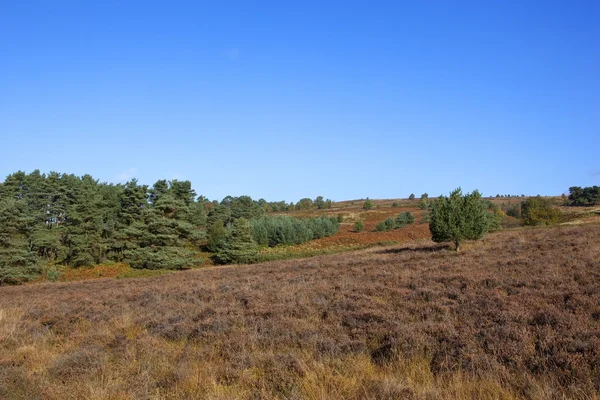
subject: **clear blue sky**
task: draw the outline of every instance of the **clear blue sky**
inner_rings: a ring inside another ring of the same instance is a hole
[[[197,192],[212,199],[247,194],[255,198],[290,201],[321,195],[334,199],[407,197],[410,193],[438,195],[461,185],[466,192],[477,188],[485,194],[560,194],[572,186],[600,185],[600,1],[360,1],[240,1],[75,1],[0,1],[0,179],[17,170],[90,174],[102,181],[120,182],[134,176],[148,185],[162,178],[190,179]]]

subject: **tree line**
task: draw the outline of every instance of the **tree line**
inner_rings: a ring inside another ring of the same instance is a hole
[[[287,242],[283,227],[273,234],[270,230],[265,244],[263,226],[272,226],[265,222],[265,214],[275,209],[264,200],[254,200],[248,196],[233,197],[229,195],[221,201],[211,201],[193,191],[191,181],[159,180],[151,186],[139,184],[135,178],[124,184],[103,183],[89,175],[79,176],[54,172],[44,174],[37,170],[28,174],[20,171],[10,175],[0,185],[0,283],[18,283],[38,277],[46,265],[56,264],[77,267],[110,262],[124,262],[135,268],[158,269],[184,269],[202,264],[204,260],[198,255],[202,248],[214,249],[216,262],[245,262],[254,260],[260,245],[274,245]],[[337,232],[337,222],[318,219],[292,223],[304,241]],[[331,201],[319,197],[309,206],[324,208],[331,207]]]
[[[600,205],[600,186],[585,187],[583,188],[575,186],[569,188],[569,194],[568,198],[571,205],[577,206],[581,206]]]

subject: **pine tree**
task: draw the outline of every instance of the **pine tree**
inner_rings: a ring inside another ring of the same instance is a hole
[[[35,220],[27,215],[27,206],[24,199],[19,199],[9,198],[0,200],[0,284],[12,284],[21,283],[34,278],[41,272],[41,268],[37,264],[35,254],[31,249],[28,238],[34,226]]]
[[[125,259],[133,268],[162,269],[183,269],[192,267],[202,263],[202,259],[195,256],[195,252],[185,246],[194,234],[194,226],[186,220],[189,218],[189,209],[183,200],[176,199],[170,191],[159,197],[154,206],[143,211],[143,228],[140,224],[139,234],[136,238],[138,247],[125,251]]]
[[[460,244],[465,240],[473,240],[480,239],[488,230],[489,219],[486,204],[482,201],[480,193],[476,190],[469,194],[463,196],[460,188],[459,188],[450,193],[450,197],[440,196],[432,205],[429,224],[433,242],[439,242],[452,241],[456,247],[456,251],[459,252]]]
[[[208,239],[207,246],[208,250],[214,253],[217,253],[223,249],[231,234],[231,233],[225,226],[222,220],[215,220],[208,230]]]
[[[248,220],[241,218],[234,221],[230,238],[225,243],[223,247],[219,249],[216,255],[219,261],[223,262],[242,263],[250,263],[256,261],[258,254],[258,247],[253,238],[251,226]]]

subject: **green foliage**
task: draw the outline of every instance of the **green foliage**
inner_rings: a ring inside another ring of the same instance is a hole
[[[212,207],[208,213],[207,220],[207,224],[209,227],[214,225],[218,220],[222,223],[228,223],[232,221],[231,207],[221,204],[217,204]]]
[[[502,211],[500,207],[488,200],[484,200],[484,202],[487,206],[488,214],[488,232],[498,231],[502,229],[502,221],[506,218],[506,214]]]
[[[411,193],[409,197],[409,200],[414,200],[415,198],[415,194],[413,193]]]
[[[225,244],[229,238],[230,232],[224,225],[223,220],[216,220],[210,227],[208,231],[208,240],[207,247],[211,252],[215,253],[219,251]]]
[[[585,187],[583,188],[574,186],[569,188],[569,194],[568,198],[571,205],[576,206],[585,206],[596,205],[600,204],[600,186]]]
[[[400,228],[406,225],[413,224],[415,219],[413,214],[410,212],[404,212],[399,214],[396,218],[396,227]]]
[[[510,204],[506,206],[502,205],[502,210],[505,211],[506,215],[510,216],[514,218],[519,219],[521,218],[521,203],[517,203],[519,204]]]
[[[457,252],[459,251],[460,243],[466,240],[471,240],[480,239],[489,230],[489,218],[486,203],[482,201],[480,193],[476,190],[469,194],[463,196],[460,188],[452,191],[448,197],[440,196],[432,205],[429,226],[433,241],[438,242],[445,242],[450,241],[455,244]]]
[[[140,184],[134,179],[123,185],[100,183],[87,174],[81,177],[53,172],[46,175],[35,171],[30,174],[19,172],[8,176],[0,186],[0,203],[18,200],[23,206],[11,205],[12,218],[19,216],[28,221],[20,231],[13,230],[5,239],[13,255],[9,263],[8,257],[2,257],[3,270],[11,263],[10,273],[3,273],[5,282],[18,283],[41,274],[41,269],[35,266],[53,263],[77,267],[113,261],[129,261],[138,268],[185,268],[198,263],[200,259],[195,256],[195,249],[204,238],[207,219],[204,199],[198,202],[194,200],[196,196],[189,181],[173,181],[159,180],[150,188]],[[22,254],[19,263],[14,263],[20,250]],[[4,230],[15,227],[7,224]]]
[[[392,207],[396,208],[399,207],[399,203],[397,202],[393,202],[392,205]]]
[[[560,222],[561,214],[560,210],[553,208],[552,201],[539,196],[535,197],[531,197],[522,203],[522,208],[521,212],[523,225],[535,226],[536,225],[551,225]]]
[[[344,214],[340,213],[341,214],[338,214],[336,218],[338,223],[342,223],[344,219]]]
[[[331,236],[339,231],[339,223],[336,218],[331,218],[323,217],[307,219],[299,219],[286,216],[264,216],[256,220],[251,221],[252,231],[254,240],[260,245],[273,247],[281,244],[286,245],[299,244],[314,239]]]
[[[133,268],[139,269],[139,268],[155,270],[164,269],[187,269],[202,264],[203,260],[199,258],[195,258],[195,253],[185,248],[173,246],[150,246],[125,251],[125,261]]]
[[[287,204],[285,201],[280,201],[278,202],[271,202],[267,203],[268,208],[266,209],[269,211],[275,212],[282,211],[293,211],[295,208],[294,203]]]
[[[328,199],[324,200],[323,196],[318,196],[314,201],[314,205],[316,205],[318,209],[330,209],[332,206],[332,200]]]
[[[376,231],[389,231],[401,228],[407,225],[414,223],[414,215],[409,212],[402,212],[395,218],[390,217],[376,225]]]
[[[361,220],[357,220],[354,225],[354,229],[356,232],[360,232],[364,231],[365,227],[363,221]]]
[[[231,232],[230,238],[226,241],[222,247],[218,248],[215,257],[220,263],[251,263],[256,261],[258,257],[258,247],[253,238],[251,224],[246,218],[239,218],[234,221]]]
[[[428,195],[427,193],[423,193],[418,204],[418,207],[423,210],[429,209],[431,205],[429,201]]]
[[[388,217],[384,222],[386,232],[392,230],[396,228],[396,222],[394,218]]]
[[[368,199],[363,203],[363,209],[368,210],[370,210],[374,208],[374,202],[372,200]]]
[[[60,277],[61,273],[57,270],[56,266],[52,266],[47,272],[47,280],[52,282],[56,282]]]
[[[232,199],[231,204],[231,216],[234,220],[242,218],[247,219],[257,218],[265,214],[264,208],[256,201],[252,200],[252,198],[248,196],[240,196]]]
[[[29,242],[28,237],[33,228],[34,219],[27,215],[27,205],[23,199],[18,200],[10,198],[0,200],[0,285],[21,283],[35,278],[41,271],[36,262],[35,254],[32,250]]]
[[[313,201],[309,198],[304,198],[299,200],[295,207],[296,210],[310,210],[313,206]]]

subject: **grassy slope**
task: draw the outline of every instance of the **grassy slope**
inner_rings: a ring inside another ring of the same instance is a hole
[[[461,398],[567,398],[598,399],[600,384],[600,224],[506,231],[488,235],[484,241],[468,243],[460,256],[428,241],[310,258],[244,266],[210,268],[141,279],[88,281],[0,288],[0,398],[28,398],[63,399],[68,392],[72,398],[306,398],[310,399]]]

